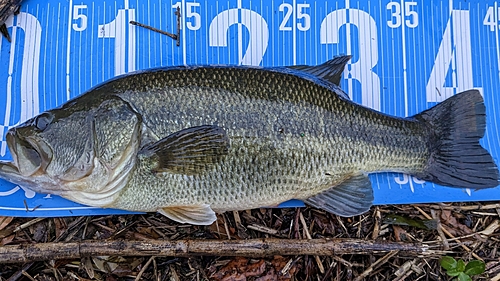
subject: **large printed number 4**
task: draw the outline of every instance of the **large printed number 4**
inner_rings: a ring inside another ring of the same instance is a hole
[[[453,10],[451,18],[448,22],[444,32],[443,37],[436,56],[426,88],[426,96],[427,102],[440,102],[459,92],[473,88],[472,60],[469,11],[465,10]],[[450,70],[452,73],[452,87],[445,86],[447,74]]]

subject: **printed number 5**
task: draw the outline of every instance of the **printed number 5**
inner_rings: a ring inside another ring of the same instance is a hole
[[[73,25],[72,26],[75,31],[82,31],[86,29],[87,27],[87,17],[84,13],[80,14],[81,10],[86,9],[87,9],[87,5],[75,5],[73,8],[73,20],[80,20],[80,25],[77,24],[79,23],[73,23]]]
[[[195,31],[201,28],[201,16],[199,13],[195,12],[195,7],[200,7],[200,3],[189,2],[185,2],[186,6],[185,18],[193,18],[193,22],[187,22],[186,25],[189,30],[191,30]],[[173,9],[181,8],[181,16],[182,15],[184,11],[182,11],[181,2],[178,2],[173,5],[172,6]]]

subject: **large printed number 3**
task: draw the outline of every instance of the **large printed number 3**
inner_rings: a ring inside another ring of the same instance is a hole
[[[268,25],[261,15],[251,10],[245,9],[230,9],[218,14],[212,21],[209,28],[209,46],[218,47],[227,47],[227,40],[229,27],[235,24],[240,24],[247,28],[250,34],[250,37],[247,48],[243,57],[239,58],[239,64],[246,65],[259,65],[262,61],[264,55],[268,45],[269,36]],[[241,14],[241,20],[238,19],[238,13],[240,10]]]
[[[352,24],[358,28],[359,38],[359,58],[355,63],[351,64],[351,68],[350,73],[352,77],[360,82],[362,91],[362,104],[380,111],[380,80],[377,74],[371,70],[378,63],[378,49],[376,24],[373,18],[366,12],[356,9],[340,9],[332,12],[327,15],[322,22],[320,28],[320,40],[321,44],[338,44],[340,38],[339,31],[342,26],[348,24]],[[347,12],[349,12],[349,23],[347,20]]]

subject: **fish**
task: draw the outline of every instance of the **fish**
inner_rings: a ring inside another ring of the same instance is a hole
[[[281,67],[221,66],[177,66],[143,70],[113,78],[56,108],[47,111],[9,130],[5,137],[13,161],[0,161],[0,177],[38,193],[57,195],[85,205],[142,212],[158,212],[177,222],[198,225],[211,225],[216,219],[216,213],[272,206],[291,199],[299,199],[312,206],[340,216],[348,217],[366,213],[373,204],[373,190],[368,174],[382,172],[398,172],[410,174],[420,179],[446,186],[478,189],[496,187],[499,183],[498,168],[491,155],[478,143],[485,133],[486,111],[483,98],[477,90],[469,90],[458,94],[416,115],[404,118],[387,115],[353,102],[337,83],[350,56],[341,56],[316,66]]]
[[[5,23],[10,16],[18,12],[20,8],[20,4],[23,0],[0,0],[0,33],[9,41],[7,42],[11,42],[10,34],[8,32],[7,27]]]

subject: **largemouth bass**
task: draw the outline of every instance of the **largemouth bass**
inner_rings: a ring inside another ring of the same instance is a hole
[[[207,66],[171,67],[141,71],[112,79],[55,109],[47,111],[10,130],[6,138],[14,161],[0,163],[0,177],[40,193],[55,194],[86,205],[135,211],[159,212],[178,222],[205,225],[215,222],[217,212],[272,206],[293,198],[302,200],[311,205],[342,216],[352,216],[366,212],[373,202],[373,190],[367,174],[383,171],[403,172],[442,185],[478,189],[498,186],[499,180],[498,169],[491,156],[479,143],[485,132],[485,108],[482,97],[476,89],[460,93],[428,110],[409,118],[392,117],[354,103],[332,80],[339,80],[339,64],[328,62],[317,67],[275,68],[262,68],[231,66]],[[346,60],[344,56],[340,65],[343,69]]]

